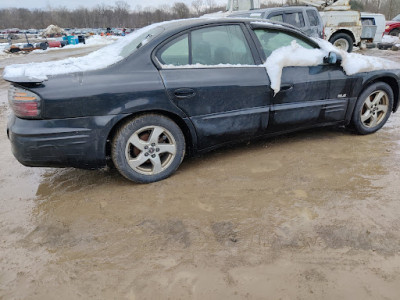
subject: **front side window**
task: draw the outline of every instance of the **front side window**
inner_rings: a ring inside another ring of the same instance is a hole
[[[194,30],[189,34],[185,34],[164,45],[158,52],[157,57],[163,65],[172,65],[176,66],[202,64],[200,65],[218,65],[222,64],[239,65],[254,65],[255,63],[251,51],[240,25],[228,25],[226,26],[218,26],[210,27]],[[190,40],[191,45],[188,44]]]
[[[315,47],[311,44],[302,39],[288,33],[283,32],[275,30],[255,29],[254,31],[262,47],[266,57],[270,56],[273,51],[277,49],[285,46],[289,46],[292,42],[292,41],[296,41],[299,45],[307,49],[314,49]]]
[[[191,36],[192,46],[192,63],[195,64],[197,63],[207,65],[230,64],[255,64],[249,47],[242,30],[239,25],[230,25],[228,26],[222,26],[210,27],[193,31]]]
[[[299,28],[305,27],[305,25],[304,18],[302,13],[297,12],[295,13],[286,13],[285,16],[285,23],[287,23]]]

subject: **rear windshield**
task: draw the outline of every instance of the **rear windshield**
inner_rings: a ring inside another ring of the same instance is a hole
[[[133,53],[142,46],[144,45],[153,39],[164,31],[164,27],[154,27],[156,28],[152,28],[145,32],[141,34],[130,42],[130,43],[123,47],[119,55],[125,58],[132,54]]]

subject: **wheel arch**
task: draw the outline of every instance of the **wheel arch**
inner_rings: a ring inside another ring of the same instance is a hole
[[[364,83],[362,90],[360,92],[361,95],[362,91],[372,84],[379,82],[383,82],[389,85],[391,88],[393,92],[394,98],[393,107],[392,111],[395,112],[398,110],[399,105],[400,89],[398,81],[394,77],[388,76],[384,76],[382,77],[374,78]]]
[[[332,36],[329,37],[329,41],[331,41],[336,35],[341,34],[346,34],[350,36],[353,42],[354,45],[356,42],[356,40],[354,34],[350,31],[345,29],[341,29],[337,31],[336,31],[330,35]]]
[[[389,35],[393,35],[394,32],[400,33],[400,26],[396,27],[395,27],[390,30]]]
[[[125,123],[133,119],[138,116],[148,114],[155,114],[167,117],[176,123],[182,131],[184,135],[186,143],[186,153],[192,156],[196,149],[196,137],[195,132],[193,132],[194,129],[191,130],[190,126],[179,116],[171,112],[162,110],[150,110],[146,111],[142,111],[130,114],[128,114],[124,117],[119,120],[116,124],[115,123],[109,132],[106,140],[105,149],[106,157],[111,157],[111,141],[115,135],[117,130]]]

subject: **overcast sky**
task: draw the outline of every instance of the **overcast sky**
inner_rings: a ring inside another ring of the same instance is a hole
[[[0,8],[15,7],[20,7],[32,9],[33,8],[41,8],[43,9],[50,5],[54,7],[64,6],[71,9],[76,8],[82,6],[89,8],[101,3],[109,4],[110,5],[115,3],[115,1],[81,0],[0,0]],[[134,0],[125,0],[131,7],[133,9],[138,5],[143,7],[150,6],[154,6],[156,7],[162,4],[172,4],[175,2],[183,2],[190,5],[193,0]],[[215,0],[216,3],[225,5],[227,2],[227,0]]]

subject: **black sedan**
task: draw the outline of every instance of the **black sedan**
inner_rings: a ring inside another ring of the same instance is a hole
[[[185,155],[204,152],[228,143],[318,126],[337,125],[352,126],[359,134],[370,134],[380,129],[399,105],[400,70],[376,71],[347,76],[333,54],[328,56],[323,64],[307,67],[288,67],[283,69],[280,92],[275,95],[271,88],[271,82],[263,64],[272,51],[294,41],[308,49],[319,48],[318,44],[294,28],[244,19],[192,19],[163,24],[153,27],[133,40],[122,49],[121,60],[103,69],[51,76],[45,80],[32,77],[5,78],[12,82],[9,94],[10,105],[14,109],[7,130],[14,156],[25,166],[72,167],[93,169],[104,167],[111,161],[123,176],[133,181],[147,183],[161,180],[171,175],[180,165]],[[273,44],[267,42],[270,36],[281,37]]]

